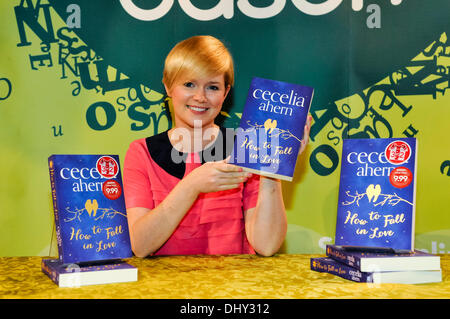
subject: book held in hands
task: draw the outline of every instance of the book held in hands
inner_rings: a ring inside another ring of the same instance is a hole
[[[237,165],[253,173],[284,180],[292,181],[306,121],[313,96],[314,89],[310,87],[284,82],[254,77],[251,82],[246,102],[243,111],[239,128],[236,131],[236,137],[230,163]]]
[[[47,274],[54,273],[50,278],[54,279],[56,273],[67,277],[69,264],[74,269],[86,269],[75,273],[86,276],[87,272],[100,271],[102,268],[102,276],[97,277],[105,279],[104,283],[111,282],[106,279],[107,270],[112,270],[107,264],[121,262],[122,267],[126,263],[120,260],[132,256],[119,159],[117,155],[68,155],[51,155],[48,160],[58,251],[59,256],[58,260],[47,260],[42,262],[42,270]],[[103,268],[95,267],[89,269],[89,266],[103,262]],[[134,271],[137,275],[137,270],[130,265],[130,275]],[[131,282],[135,276],[130,278]]]

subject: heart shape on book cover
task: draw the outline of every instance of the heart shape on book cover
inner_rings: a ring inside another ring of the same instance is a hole
[[[277,126],[277,120],[273,120],[269,118],[264,123],[265,132],[269,132],[269,135]]]
[[[381,193],[381,188],[379,184],[375,185],[371,184],[366,188],[366,195],[370,203],[371,202],[373,198],[373,202],[375,203],[377,201],[378,197]]]
[[[96,213],[98,209],[98,203],[95,199],[91,201],[89,198],[85,203],[85,208],[89,215],[89,216],[96,216]],[[92,214],[92,212],[94,212],[93,215]]]

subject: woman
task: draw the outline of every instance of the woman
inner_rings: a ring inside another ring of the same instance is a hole
[[[272,255],[278,251],[286,235],[287,222],[280,181],[248,173],[236,166],[229,164],[223,149],[232,140],[224,129],[217,126],[214,122],[234,82],[233,60],[229,52],[222,42],[212,36],[195,36],[178,43],[167,56],[164,68],[163,81],[167,94],[172,100],[175,124],[172,129],[154,136],[132,142],[125,158],[124,169],[124,188],[132,248],[136,256],[202,254],[237,254],[256,253],[266,256]],[[222,154],[221,161],[204,161],[205,154]],[[304,136],[309,136],[309,119]],[[307,143],[307,137],[302,145],[302,151]]]

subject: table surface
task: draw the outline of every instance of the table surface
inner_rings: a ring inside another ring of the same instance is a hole
[[[125,260],[138,268],[138,282],[96,285],[73,288],[60,288],[41,272],[40,264],[42,257],[0,257],[0,298],[18,299],[22,298],[33,299],[53,298],[64,299],[72,298],[89,299],[143,298],[158,299],[260,299],[355,298],[361,299],[372,298],[405,299],[403,298],[436,299],[450,298],[450,255],[441,255],[441,266],[443,273],[443,281],[439,283],[413,285],[401,284],[379,284],[357,283],[328,274],[310,271],[310,258],[318,255],[277,254],[271,257],[263,257],[254,255],[202,256],[173,256],[142,258],[133,257]]]

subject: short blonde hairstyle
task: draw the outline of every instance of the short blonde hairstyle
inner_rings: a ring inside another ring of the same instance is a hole
[[[225,87],[234,85],[234,71],[233,60],[230,52],[220,40],[212,36],[194,36],[180,42],[175,45],[166,58],[164,68],[162,82],[170,89],[180,76],[215,76],[220,74],[224,74]]]

